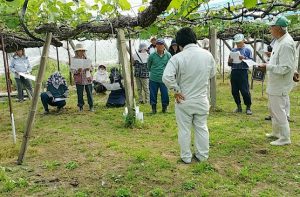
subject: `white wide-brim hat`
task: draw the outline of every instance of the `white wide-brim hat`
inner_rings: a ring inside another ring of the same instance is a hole
[[[86,49],[83,44],[79,43],[77,44],[76,44],[74,52],[75,51],[86,51]]]
[[[244,35],[242,34],[236,34],[234,37],[234,42],[236,43],[240,43],[238,42],[244,41]]]

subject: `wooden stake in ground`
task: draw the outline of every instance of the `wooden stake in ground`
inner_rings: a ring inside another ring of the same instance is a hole
[[[60,73],[60,69],[59,56],[58,47],[56,47],[57,63],[57,69]]]
[[[216,47],[217,39],[217,32],[215,28],[211,28],[210,35],[210,50],[214,58],[216,59],[217,55],[217,45]],[[216,108],[216,78],[214,75],[214,77],[210,79],[210,91],[211,107],[214,111]]]
[[[38,101],[42,84],[42,79],[43,79],[46,67],[47,60],[49,52],[49,49],[52,37],[52,33],[47,33],[47,35],[45,43],[43,49],[40,65],[37,78],[35,85],[33,97],[31,106],[30,111],[28,115],[27,123],[25,129],[22,143],[17,162],[18,165],[22,164],[26,151],[31,130],[32,130],[33,125],[35,117],[37,106]]]
[[[71,57],[69,45],[69,41],[67,41],[67,47],[68,57],[68,61],[69,67],[70,69],[71,61]],[[74,85],[73,82],[72,78],[72,74],[69,68],[69,74],[70,85]]]
[[[1,40],[3,55],[3,59],[5,71],[5,75],[7,91],[9,103],[9,107],[11,120],[12,127],[13,143],[16,144],[16,137],[15,124],[14,117],[12,109],[11,94],[10,95],[11,89],[11,84],[9,76],[9,72],[8,65],[7,55],[5,51],[5,45],[3,35],[1,36]]]
[[[128,55],[127,57],[126,42],[124,32],[124,30],[122,29],[118,29],[118,41],[119,59],[122,66],[122,70],[124,78],[125,87],[126,99],[126,103],[128,110],[128,114],[126,120],[126,126],[131,127],[133,126],[135,120],[134,113],[133,109],[134,105],[133,90],[131,86],[131,79],[129,62]]]

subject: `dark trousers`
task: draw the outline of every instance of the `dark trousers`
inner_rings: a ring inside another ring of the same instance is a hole
[[[18,97],[19,100],[24,100],[24,96],[23,89],[27,89],[28,91],[31,95],[31,96],[33,95],[32,86],[30,80],[25,78],[21,76],[19,77],[21,78],[15,78],[17,87]]]
[[[156,105],[157,103],[157,99],[158,89],[160,89],[161,95],[161,100],[162,106],[168,106],[169,104],[169,99],[168,90],[164,83],[160,82],[156,82],[151,80],[149,81],[150,99],[150,104],[152,105]]]
[[[93,81],[95,82],[93,82],[94,86],[94,91],[95,89],[96,93],[105,93],[107,89],[106,90],[105,85],[104,87],[101,83]]]
[[[231,83],[231,87],[232,95],[237,105],[241,105],[240,93],[241,93],[244,101],[244,104],[248,107],[250,107],[252,103],[251,102],[251,96],[249,88],[248,75],[248,70],[246,69],[233,69],[231,72],[231,80],[230,78]]]
[[[43,92],[42,94],[41,92],[41,100],[45,111],[49,111],[48,106],[49,105],[53,106],[57,106],[58,109],[62,108],[66,105],[66,101],[65,100],[61,101],[53,102],[53,98],[48,96],[47,93]]]
[[[92,88],[92,84],[84,85],[82,85],[76,84],[77,93],[78,103],[77,105],[78,107],[82,107],[84,105],[83,94],[84,89],[85,89],[87,96],[89,107],[92,108],[93,106]]]

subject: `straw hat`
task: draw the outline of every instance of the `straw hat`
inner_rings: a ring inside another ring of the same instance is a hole
[[[152,40],[156,40],[156,36],[151,36],[149,40],[151,43]]]
[[[76,51],[81,51],[79,50],[83,51],[87,51],[86,50],[83,44],[79,43],[77,45],[76,43],[75,50]]]

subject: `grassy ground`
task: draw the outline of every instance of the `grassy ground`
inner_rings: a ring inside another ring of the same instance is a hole
[[[270,140],[265,138],[265,133],[271,131],[271,122],[263,120],[267,114],[267,97],[261,95],[261,86],[259,82],[254,83],[253,98],[253,116],[232,113],[235,106],[230,93],[230,86],[227,79],[224,83],[218,79],[218,106],[221,110],[217,112],[211,112],[208,123],[210,131],[210,157],[207,162],[201,163],[194,161],[189,166],[179,162],[179,148],[177,140],[177,130],[174,113],[174,103],[170,105],[169,113],[163,114],[150,115],[150,105],[143,105],[139,108],[145,113],[145,122],[132,129],[125,129],[122,115],[123,109],[108,109],[104,107],[108,95],[94,95],[95,107],[96,112],[89,112],[86,105],[83,113],[77,112],[75,90],[71,90],[66,110],[59,114],[54,113],[46,116],[42,115],[43,110],[40,102],[24,164],[20,166],[16,165],[16,161],[29,108],[30,102],[19,103],[13,102],[18,138],[17,146],[12,145],[11,129],[7,102],[0,102],[0,167],[0,196],[142,196],[300,196],[300,135],[299,131],[300,121],[299,87],[295,88],[291,95],[291,116],[294,121],[290,124],[292,135],[292,145],[281,147],[273,147],[269,145]]]

